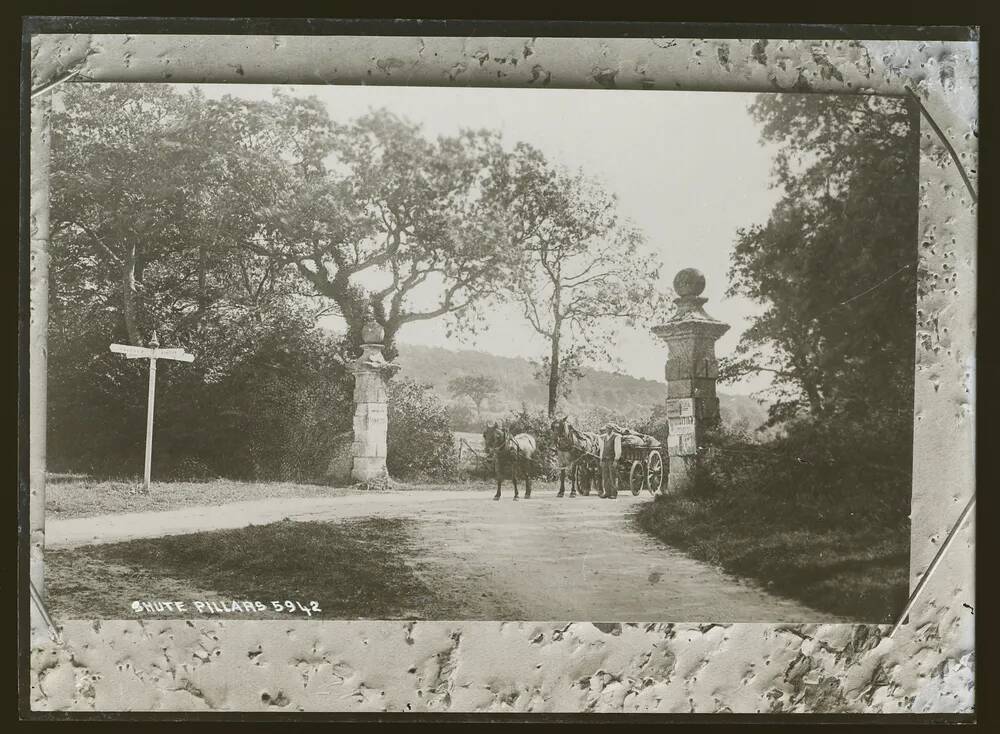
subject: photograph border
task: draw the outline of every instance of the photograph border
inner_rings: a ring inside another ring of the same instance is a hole
[[[779,670],[800,659],[808,672],[773,685],[789,694],[790,710],[830,713],[833,700],[852,713],[904,711],[917,700],[968,721],[969,712],[950,709],[974,679],[975,356],[977,207],[974,172],[978,140],[978,32],[971,28],[918,29],[884,26],[799,27],[793,40],[767,32],[790,27],[636,23],[622,24],[347,21],[152,19],[34,18],[25,21],[22,52],[22,153],[30,154],[30,180],[22,169],[21,253],[21,353],[30,355],[27,385],[22,369],[20,415],[30,423],[30,438],[19,442],[20,581],[41,578],[44,537],[44,419],[44,385],[47,264],[47,113],[44,92],[57,84],[88,82],[322,83],[421,86],[536,87],[545,79],[549,88],[881,94],[918,100],[921,110],[918,252],[920,273],[939,285],[918,297],[909,604],[896,625],[776,624],[711,624],[711,619],[628,628],[613,637],[580,620],[571,627],[582,644],[604,647],[609,664],[627,665],[631,657],[668,639],[675,658],[697,654],[699,674],[718,675],[714,696],[685,682],[672,694],[700,712],[739,708],[737,682],[763,636]],[[378,625],[398,632],[373,659],[388,660],[420,629],[437,655],[456,648],[457,631],[471,680],[485,680],[546,661],[545,685],[560,684],[567,651],[529,643],[545,622],[420,622],[384,622],[192,620],[199,635],[170,643],[182,650],[206,636],[223,648],[253,639],[264,646],[281,645],[288,629],[303,629],[303,637],[343,640],[347,631],[373,633]],[[95,676],[93,690],[115,685],[115,642],[156,634],[177,622],[70,620],[60,628],[46,617],[42,600],[19,593],[21,621],[21,658],[35,661],[22,682],[22,708],[39,700],[38,667]],[[238,708],[209,715],[236,717],[268,709],[249,690],[231,691]],[[69,640],[110,650],[82,672],[65,645]],[[184,693],[159,701],[161,707],[194,712],[206,704]],[[352,709],[316,709],[316,696],[294,700],[303,708],[356,717],[365,702]],[[923,689],[937,669],[938,697]],[[519,58],[531,63],[497,64],[496,59]],[[143,719],[152,712],[136,710],[129,715]],[[711,652],[694,650],[711,639]]]

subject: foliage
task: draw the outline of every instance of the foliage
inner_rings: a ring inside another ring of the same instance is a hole
[[[388,448],[387,467],[390,474],[395,477],[451,477],[458,466],[454,438],[446,406],[429,387],[407,379],[397,379],[389,382],[388,427]]]
[[[448,384],[453,377],[471,373],[491,376],[502,384],[502,388],[483,410],[483,421],[499,420],[506,412],[517,409],[523,401],[530,409],[543,408],[547,405],[547,391],[535,378],[536,365],[526,359],[500,356],[471,350],[455,350],[407,343],[402,345],[398,361],[402,366],[399,375],[432,385],[441,396],[449,396]],[[592,427],[608,421],[631,425],[647,419],[651,407],[663,404],[665,392],[662,380],[640,379],[627,374],[588,368],[574,385],[572,396],[560,401],[559,411],[569,415],[579,424]],[[767,409],[750,396],[719,393],[720,407],[724,420],[747,419],[752,429],[760,425],[767,419]],[[463,428],[456,422],[455,430],[482,431],[479,423]]]
[[[71,85],[61,90],[53,122],[50,347],[50,459],[53,467],[113,475],[142,464],[147,363],[107,353],[109,341],[141,344],[155,327],[164,346],[184,347],[196,354],[194,365],[160,364],[153,476],[321,480],[335,437],[351,429],[351,382],[343,367],[345,348],[314,330],[317,317],[331,308],[349,311],[359,297],[365,302],[349,325],[346,353],[359,338],[360,312],[371,307],[384,322],[390,357],[399,325],[439,314],[414,310],[407,299],[421,283],[445,293],[445,313],[458,313],[491,288],[508,250],[490,230],[496,222],[483,195],[487,167],[501,151],[492,136],[475,132],[431,142],[413,125],[383,111],[370,114],[349,125],[334,125],[321,102],[277,93],[272,100],[256,102],[227,97],[214,101],[159,85]],[[390,442],[390,462],[405,472],[447,465],[440,449],[413,451],[397,435]],[[366,290],[351,278],[376,271],[395,284],[387,290]],[[408,418],[404,408],[393,413],[396,425],[408,421],[438,439],[445,425]],[[337,297],[317,286],[321,264]],[[425,410],[431,396],[408,407]]]
[[[480,374],[467,374],[452,378],[449,383],[449,390],[454,397],[467,397],[472,400],[476,408],[477,416],[481,416],[482,403],[496,394],[500,388],[500,382],[492,376]]]
[[[350,427],[352,384],[328,337],[292,317],[257,337],[252,348],[223,376],[212,375],[208,355],[187,366],[164,361],[158,367],[153,478],[200,479],[222,476],[239,479],[318,481],[324,476],[332,438]],[[79,471],[100,476],[114,476],[141,471],[145,436],[147,366],[145,360],[126,360],[107,351],[107,336],[85,334],[50,361],[49,400],[51,418],[49,422],[50,464],[54,470]]]
[[[227,333],[235,334],[262,322],[287,294],[287,288],[271,264],[239,245],[250,235],[244,214],[253,202],[235,194],[246,181],[238,180],[237,133],[221,129],[211,106],[196,91],[183,96],[163,85],[118,84],[110,85],[71,85],[60,90],[53,118],[51,198],[52,246],[52,307],[56,338],[92,328],[111,329],[114,339],[141,345],[155,328],[163,341],[203,351],[218,343],[220,355],[240,356],[224,345]],[[263,173],[258,169],[242,173],[249,177]]]
[[[555,457],[555,444],[551,429],[551,419],[545,411],[531,411],[523,404],[519,410],[511,412],[500,420],[500,426],[513,434],[528,433],[535,438],[537,450],[533,461],[530,465],[531,476],[551,479],[557,476],[557,471]]]
[[[783,435],[763,443],[754,443],[746,433],[720,426],[706,436],[705,474],[696,491],[705,494],[747,492],[762,500],[782,505],[783,513],[804,513],[798,522],[808,526],[811,517],[822,523],[836,524],[849,521],[845,509],[864,505],[866,518],[889,527],[907,523],[910,503],[911,466],[897,464],[892,460],[903,448],[886,452],[886,442],[909,443],[909,436],[886,437],[882,442],[872,441],[872,435],[880,435],[892,425],[888,419],[880,424],[831,425],[802,417],[791,424]]]
[[[560,398],[568,398],[573,382],[581,377],[584,363],[609,360],[616,327],[663,311],[666,301],[656,289],[661,265],[657,255],[645,248],[642,233],[618,215],[616,198],[582,173],[573,174],[549,164],[537,150],[521,144],[509,158],[504,175],[517,183],[504,203],[510,220],[517,222],[521,259],[510,286],[510,296],[522,306],[526,320],[549,344],[549,353],[542,358],[539,374],[548,389],[548,415],[554,417]]]
[[[732,260],[729,294],[749,298],[768,307],[742,335],[734,358],[722,361],[722,378],[732,380],[752,371],[772,373],[775,401],[770,408],[773,423],[807,412],[817,417],[839,412],[856,422],[874,414],[896,418],[897,430],[909,432],[912,398],[917,220],[916,195],[919,126],[905,101],[871,96],[800,95],[761,95],[749,110],[762,126],[762,141],[781,144],[773,171],[774,185],[784,193],[766,225],[740,230]]]
[[[734,357],[722,361],[721,376],[730,380],[755,371],[774,374],[769,423],[776,429],[767,437],[722,426],[705,437],[701,463],[691,493],[660,498],[642,511],[639,523],[663,540],[813,605],[869,622],[891,622],[907,598],[916,274],[918,126],[913,110],[897,99],[821,95],[760,95],[750,111],[762,125],[762,141],[780,144],[772,179],[783,194],[766,225],[740,230],[732,259],[729,293],[749,298],[767,307],[742,335]]]
[[[635,430],[641,433],[652,436],[658,440],[663,446],[667,446],[667,440],[669,433],[669,427],[667,418],[666,401],[664,400],[653,405],[648,416],[631,427]]]
[[[479,417],[467,403],[463,402],[452,402],[447,405],[449,424],[453,431],[462,432],[477,432],[483,429],[482,422]]]
[[[253,242],[254,249],[279,265],[292,267],[315,294],[330,300],[333,311],[343,317],[348,326],[347,343],[355,348],[360,344],[362,327],[370,318],[383,327],[386,357],[396,356],[396,335],[406,324],[451,315],[459,325],[476,321],[477,309],[496,294],[513,252],[506,222],[492,200],[491,169],[506,156],[495,133],[467,131],[455,136],[427,139],[420,127],[383,109],[371,112],[346,125],[335,124],[316,100],[285,100],[281,103],[306,110],[308,138],[314,142],[285,173],[285,184],[264,207]],[[287,135],[294,135],[281,116],[261,111]]]
[[[715,430],[707,439],[707,448],[693,489],[689,494],[663,496],[641,510],[639,524],[662,540],[735,573],[755,578],[777,591],[799,599],[812,606],[868,622],[891,622],[906,600],[909,539],[909,472],[887,463],[879,446],[855,425],[855,431],[834,430],[804,418],[781,438],[764,444],[752,443],[749,434],[725,429]]]
[[[251,359],[242,361],[223,383],[225,390],[214,391],[217,408],[214,414],[223,425],[212,422],[211,435],[199,436],[202,431],[190,432],[190,443],[180,452],[187,455],[201,447],[218,459],[219,474],[230,477],[293,481],[320,481],[325,476],[335,438],[350,429],[353,410],[353,380],[338,357],[331,338],[314,329],[289,324],[268,334]],[[178,421],[189,415],[190,407],[177,400]]]

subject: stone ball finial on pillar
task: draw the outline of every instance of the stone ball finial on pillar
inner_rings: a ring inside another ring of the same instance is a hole
[[[667,488],[671,492],[682,491],[690,485],[698,459],[698,451],[706,429],[719,420],[719,403],[716,393],[718,370],[714,344],[730,327],[707,314],[703,308],[708,299],[701,296],[706,286],[705,276],[695,268],[685,268],[677,273],[673,281],[676,310],[668,321],[653,328],[653,332],[667,343],[668,353],[665,374],[667,385],[668,452],[670,459]]]
[[[362,328],[362,340],[363,344],[376,344],[381,345],[384,339],[384,328],[373,319],[369,319],[364,324]]]
[[[673,288],[677,295],[681,297],[696,297],[701,295],[705,288],[706,283],[704,275],[698,270],[694,268],[686,268],[679,271],[675,276],[673,282]]]

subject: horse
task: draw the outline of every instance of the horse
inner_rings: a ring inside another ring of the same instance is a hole
[[[486,450],[494,452],[494,470],[497,483],[497,490],[493,500],[500,500],[502,479],[501,470],[503,461],[510,462],[514,492],[514,501],[519,499],[517,481],[518,467],[522,468],[525,481],[525,499],[530,499],[531,493],[530,469],[528,465],[532,460],[537,448],[536,440],[532,435],[525,433],[513,435],[506,429],[492,422],[483,433]]]
[[[571,471],[570,475],[571,487],[570,497],[577,496],[575,474],[572,470],[578,461],[587,456],[600,460],[602,443],[598,434],[580,431],[568,422],[568,418],[564,417],[552,421],[551,427],[560,468],[560,486],[556,497],[563,497],[565,493],[565,481],[567,470]],[[599,496],[603,496],[602,483],[598,483]]]

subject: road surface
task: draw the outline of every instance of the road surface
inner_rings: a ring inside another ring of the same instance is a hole
[[[735,578],[706,563],[689,558],[636,528],[630,514],[650,497],[624,494],[614,501],[594,497],[556,498],[550,486],[536,486],[531,500],[513,501],[508,491],[500,502],[491,501],[492,489],[484,484],[483,491],[406,490],[323,498],[283,498],[168,511],[111,515],[51,521],[47,524],[47,548],[58,548],[229,528],[285,520],[335,521],[374,516],[406,517],[412,521],[415,543],[414,568],[429,587],[463,610],[462,619],[710,622],[826,622],[843,620],[770,593],[758,585]]]

